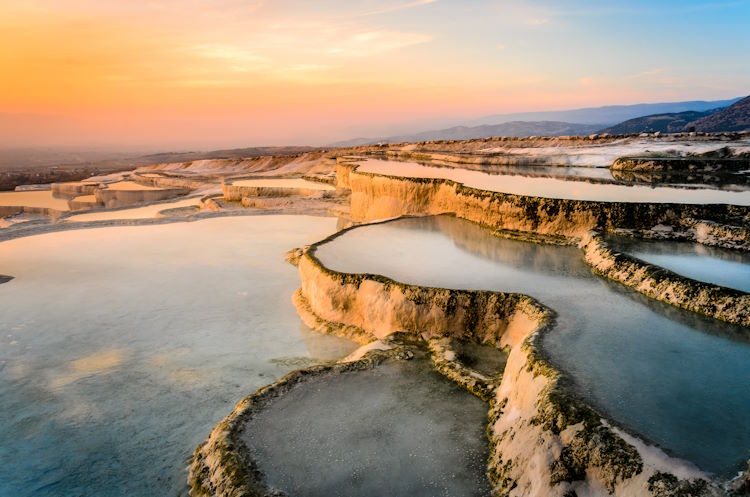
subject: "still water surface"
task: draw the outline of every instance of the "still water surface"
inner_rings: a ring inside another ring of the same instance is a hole
[[[313,332],[301,324],[290,299],[299,282],[296,270],[284,261],[284,251],[322,238],[336,230],[336,219],[299,216],[262,216],[222,218],[157,226],[99,228],[49,234],[0,242],[0,271],[16,278],[0,286],[0,477],[0,496],[173,496],[186,494],[186,465],[195,448],[241,397],[290,371],[318,360],[342,357],[355,348],[353,343]]]

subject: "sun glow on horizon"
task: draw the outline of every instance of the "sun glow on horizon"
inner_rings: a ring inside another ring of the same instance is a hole
[[[735,11],[750,12],[747,2],[735,2],[718,7],[692,2],[668,2],[657,8],[641,1],[607,9],[582,1],[563,11],[551,2],[474,2],[467,4],[446,0],[333,2],[263,1],[221,0],[163,1],[17,0],[0,5],[0,132],[0,143],[150,143],[211,145],[304,143],[319,144],[360,134],[398,133],[414,125],[424,129],[488,114],[664,100],[728,98],[748,93],[750,70],[740,62],[750,45]],[[672,19],[662,27],[666,38],[701,21],[704,34],[698,41],[664,42],[657,52],[643,49],[655,40],[647,32],[657,20]],[[643,26],[622,21],[637,18]]]

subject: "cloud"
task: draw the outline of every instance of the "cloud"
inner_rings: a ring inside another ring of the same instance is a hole
[[[678,80],[672,73],[671,69],[666,67],[658,67],[655,68],[644,70],[637,73],[626,76],[627,79],[634,80],[640,80],[641,84],[644,82],[667,86],[676,84]]]
[[[547,24],[550,20],[546,18],[530,18],[532,19],[528,19],[526,23],[531,26],[541,26]]]
[[[263,64],[267,63],[267,58],[256,54],[250,49],[237,45],[214,43],[209,43],[205,44],[198,44],[192,48],[198,56],[209,58],[230,60],[237,63],[258,64]]]
[[[327,53],[337,56],[350,57],[359,57],[373,55],[388,51],[394,50],[417,44],[428,42],[432,40],[432,36],[416,33],[385,31],[367,31],[363,32],[354,32],[345,34],[340,40],[331,40],[332,45],[328,48]]]
[[[438,0],[418,0],[407,3],[399,4],[383,7],[379,9],[374,10],[363,13],[355,17],[362,17],[371,16],[389,13],[413,8],[431,4],[436,2]]]

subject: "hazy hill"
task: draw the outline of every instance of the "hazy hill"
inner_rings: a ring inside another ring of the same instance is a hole
[[[370,138],[360,138],[334,143],[333,146],[343,147],[348,146],[355,146],[381,142],[387,143],[416,142],[430,140],[458,140],[496,136],[552,136],[575,135],[587,135],[593,133],[600,129],[601,125],[582,124],[554,121],[540,121],[536,122],[520,121],[515,121],[493,125],[483,125],[470,127],[460,126],[411,134],[390,136],[376,139]]]
[[[576,109],[569,110],[504,114],[487,116],[469,123],[469,125],[494,124],[512,121],[558,121],[587,124],[601,124],[600,128],[617,124],[633,118],[656,114],[679,113],[689,111],[703,112],[728,106],[738,101],[741,97],[727,100],[707,101],[692,101],[608,106]]]
[[[676,113],[657,114],[631,119],[614,126],[604,129],[600,132],[614,134],[627,134],[647,132],[654,132],[671,133],[683,131],[689,124],[699,119],[710,115],[719,110],[719,109],[703,112],[691,111]]]
[[[741,131],[750,130],[750,95],[728,107],[705,117],[703,117],[689,124],[689,126],[694,127],[696,131],[709,132]]]
[[[543,135],[550,136],[573,135],[587,135],[628,120],[644,116],[663,115],[691,112],[702,113],[729,106],[741,99],[736,98],[727,100],[707,101],[693,101],[607,106],[556,111],[533,112],[491,115],[468,122],[466,125],[428,131],[381,137],[361,137],[334,143],[330,146],[354,146],[382,142],[393,143],[445,139],[467,139],[494,136],[522,136]]]

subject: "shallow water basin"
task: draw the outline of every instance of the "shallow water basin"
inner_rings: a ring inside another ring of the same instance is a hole
[[[0,192],[0,206],[12,206],[53,209],[59,211],[69,211],[67,200],[55,197],[52,191],[47,190],[42,191]]]
[[[341,496],[376,497],[385,495],[402,496],[490,496],[490,487],[485,475],[488,453],[485,431],[488,405],[435,372],[426,358],[388,362],[371,370],[352,372],[311,379],[295,387],[252,418],[245,427],[242,437],[256,459],[267,483],[289,495],[306,496]]]

